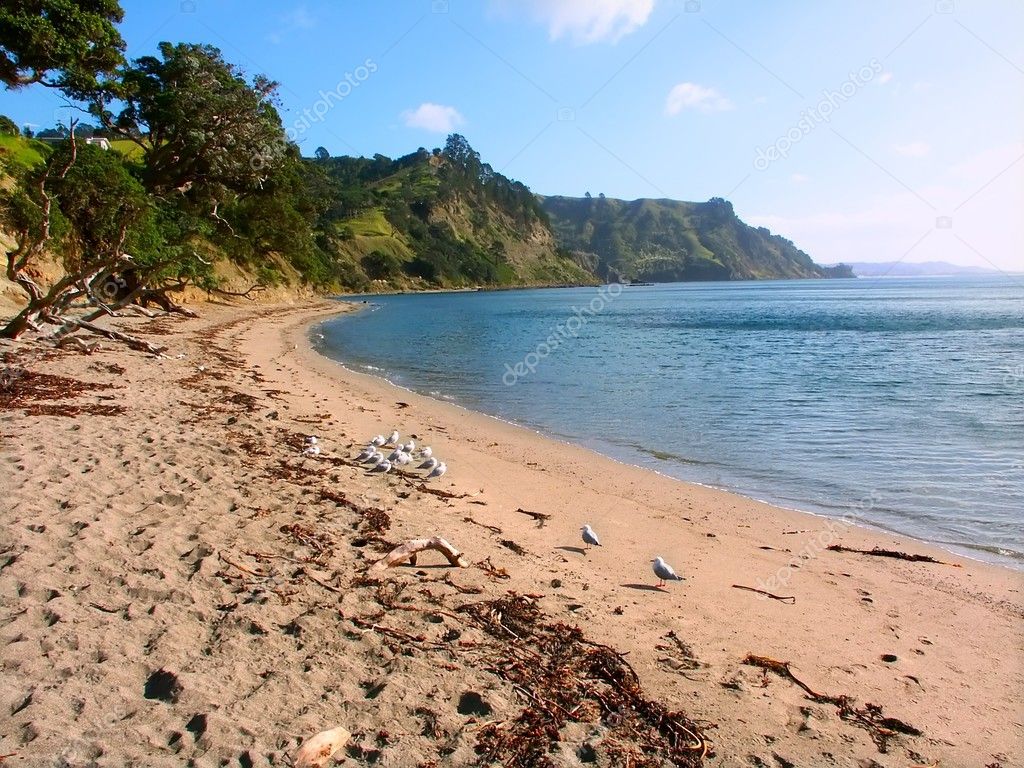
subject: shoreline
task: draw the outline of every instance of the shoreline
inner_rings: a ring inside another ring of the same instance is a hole
[[[712,768],[778,764],[897,768],[918,765],[1024,767],[1024,726],[1018,692],[1024,688],[1024,578],[1007,568],[975,562],[911,540],[852,527],[830,530],[826,520],[656,474],[346,368],[313,350],[309,327],[349,307],[324,302],[296,307],[205,306],[201,318],[120,319],[112,322],[170,348],[161,360],[105,344],[91,356],[62,351],[27,367],[105,388],[76,395],[74,413],[0,411],[3,442],[0,493],[10,500],[0,527],[0,689],[11,714],[0,729],[0,751],[33,766],[63,753],[71,764],[98,758],[116,764],[285,764],[302,738],[341,725],[353,732],[352,763],[465,765],[476,761],[482,725],[515,723],[532,701],[495,672],[502,658],[464,609],[525,595],[552,621],[627,655],[648,699],[691,718],[713,743]],[[408,475],[368,473],[350,461],[369,435],[393,428],[433,447],[450,471],[426,487]],[[891,734],[881,751],[876,733],[786,679],[745,662],[751,655],[781,661],[813,690],[877,706],[923,735]],[[549,754],[556,765],[577,765],[584,744],[606,764],[617,721],[596,714],[559,726]],[[435,553],[369,580],[365,569],[398,541],[441,535],[465,553],[470,566],[452,569]],[[852,547],[890,546],[935,556],[941,563],[908,562],[823,549],[829,541]],[[663,555],[687,580],[655,590],[649,560]],[[593,524],[604,546],[584,551],[578,530]],[[323,453],[303,459],[304,434],[317,433]],[[487,711],[462,712],[467,691],[487,702]],[[786,601],[749,592],[760,585]],[[540,525],[522,510],[548,515]],[[504,657],[523,650],[513,638]]]
[[[466,412],[515,428],[525,430],[543,439],[552,441],[570,449],[587,451],[622,466],[649,472],[672,481],[695,487],[734,495],[743,500],[766,505],[773,508],[829,521],[842,522],[881,536],[899,537],[911,544],[924,545],[967,560],[1024,574],[1024,553],[1004,554],[1005,550],[994,551],[993,547],[983,545],[957,544],[935,540],[847,515],[831,515],[826,512],[788,505],[778,500],[751,495],[737,489],[712,485],[685,478],[606,453],[582,443],[549,434],[541,428],[497,416],[461,403],[457,399],[423,393],[387,378],[383,368],[368,366],[379,373],[365,371],[344,362],[336,359],[318,349],[312,337],[319,327],[344,314],[356,314],[366,310],[360,303],[346,297],[328,299],[343,304],[351,305],[351,309],[340,310],[336,315],[327,318],[311,320],[306,327],[304,341],[319,358],[328,361],[353,374],[368,376],[396,389],[441,403],[460,408]]]

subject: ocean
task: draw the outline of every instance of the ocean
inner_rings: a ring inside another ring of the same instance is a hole
[[[1024,568],[1024,276],[664,284],[643,286],[392,295],[350,298],[367,302],[365,311],[329,320],[314,331],[314,343],[324,355],[417,392],[444,399],[671,476],[822,515],[840,517],[933,542],[963,553]]]

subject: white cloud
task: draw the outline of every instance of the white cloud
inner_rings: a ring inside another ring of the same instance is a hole
[[[526,6],[534,19],[547,27],[550,39],[554,41],[567,37],[575,44],[582,45],[606,41],[614,43],[643,26],[647,21],[653,9],[655,0],[519,0],[497,0],[492,4],[501,11],[512,13]]]
[[[287,13],[284,17],[285,23],[292,28],[310,29],[316,26],[316,21],[304,6],[300,6]]]
[[[458,126],[465,122],[463,116],[453,107],[428,102],[424,102],[414,109],[404,111],[401,116],[406,126],[441,133],[448,133]]]
[[[731,101],[717,92],[714,88],[702,86],[696,83],[682,82],[673,87],[666,98],[665,111],[666,115],[675,115],[687,108],[694,109],[704,112],[714,112],[732,109],[733,105]]]
[[[810,177],[804,174],[800,173],[793,173],[790,178],[793,183],[799,184],[808,182],[810,179]]]
[[[923,157],[929,154],[931,150],[931,146],[925,142],[921,141],[914,141],[909,143],[900,145],[894,145],[893,149],[896,153],[906,157],[911,157],[918,158]]]
[[[887,71],[880,74],[877,79],[880,84],[884,85],[890,82],[894,77],[892,72]]]

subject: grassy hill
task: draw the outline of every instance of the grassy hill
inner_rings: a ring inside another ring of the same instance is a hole
[[[627,201],[609,198],[576,198],[556,196],[541,198],[543,207],[560,242],[565,248],[595,254],[597,262],[596,271],[602,276],[657,282],[692,280],[711,280],[809,278],[848,276],[842,269],[820,267],[790,241],[763,228],[753,228],[735,216],[731,203],[719,198],[700,203],[661,199],[642,199]]]

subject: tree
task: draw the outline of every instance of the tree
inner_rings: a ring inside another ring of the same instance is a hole
[[[232,195],[258,190],[273,168],[283,161],[288,145],[274,101],[277,84],[263,76],[256,76],[250,85],[235,66],[224,61],[219,50],[209,45],[163,43],[159,45],[160,57],[144,56],[124,70],[121,83],[104,89],[92,102],[91,109],[105,126],[139,145],[144,153],[143,180],[149,190],[160,197],[176,193],[212,211],[217,219],[217,207]],[[108,107],[114,99],[124,102],[124,107],[116,117]]]
[[[315,155],[316,159],[323,161],[331,158],[330,153],[324,146],[319,146],[315,151]]]
[[[0,79],[9,90],[37,83],[62,90],[77,99],[97,89],[101,76],[112,75],[123,60],[124,41],[114,25],[122,20],[123,12],[117,0],[5,0],[0,6]]]
[[[0,115],[0,135],[15,136],[19,135],[20,131],[16,123],[5,115]]]

